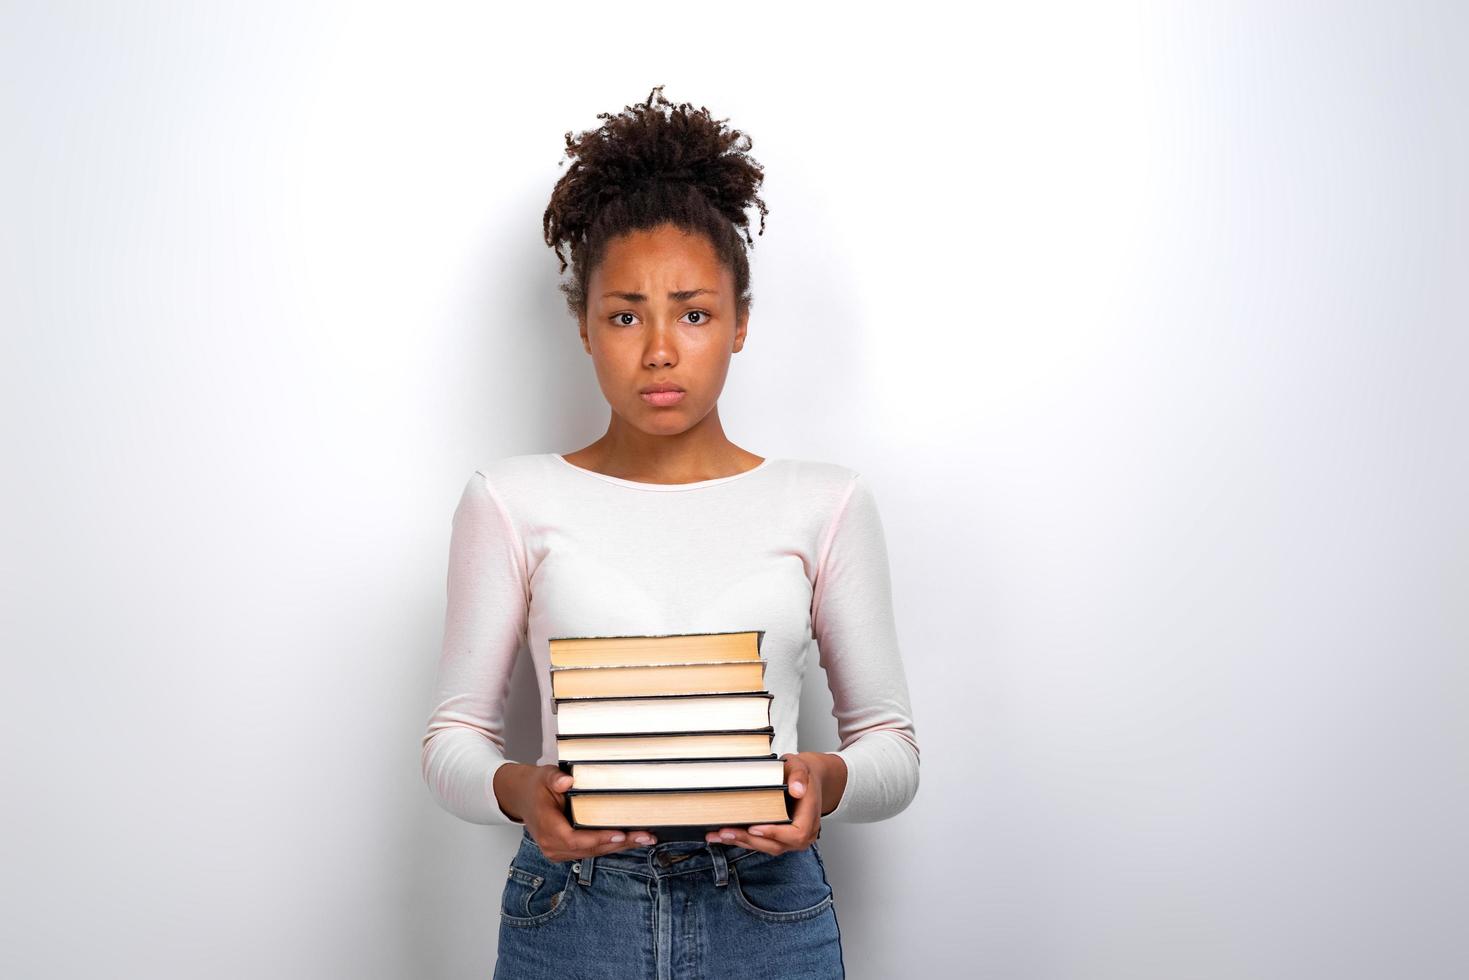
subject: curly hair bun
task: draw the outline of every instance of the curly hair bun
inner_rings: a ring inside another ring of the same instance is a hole
[[[767,209],[757,192],[763,178],[763,167],[747,154],[754,143],[748,135],[713,118],[707,108],[667,101],[660,85],[653,88],[646,101],[627,106],[619,113],[598,113],[602,126],[576,135],[567,131],[565,155],[574,161],[557,182],[544,215],[545,240],[560,261],[560,273],[568,268],[561,244],[569,245],[575,282],[563,287],[574,313],[584,307],[585,283],[609,240],[631,231],[671,223],[692,232],[704,232],[735,273],[737,293],[748,308],[748,266],[744,245],[753,245],[747,211],[753,204],[760,212],[759,234],[763,235]]]

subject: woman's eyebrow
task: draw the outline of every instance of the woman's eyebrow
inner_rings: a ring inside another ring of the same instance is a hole
[[[691,299],[700,294],[719,295],[715,290],[700,288],[699,289],[672,291],[668,292],[668,298],[673,301],[685,301]],[[647,298],[645,294],[634,292],[613,291],[604,294],[604,298],[618,298],[628,302],[645,302]]]

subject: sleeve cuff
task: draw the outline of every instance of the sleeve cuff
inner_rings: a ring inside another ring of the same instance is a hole
[[[494,777],[501,767],[513,761],[508,759],[502,759],[489,767],[485,779],[485,792],[489,811],[493,815],[498,814],[498,823],[516,826],[524,826],[523,821],[514,818],[507,814],[500,805],[494,790]]]
[[[847,777],[842,796],[837,805],[833,810],[821,817],[822,822],[839,821],[845,821],[849,819],[853,801],[860,780],[859,769],[859,764],[847,750],[839,750],[829,753],[840,757],[846,765],[847,771]]]

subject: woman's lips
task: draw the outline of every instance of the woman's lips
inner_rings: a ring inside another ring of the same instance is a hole
[[[686,393],[681,391],[667,391],[643,392],[639,395],[644,401],[656,406],[664,407],[673,405],[681,401]]]

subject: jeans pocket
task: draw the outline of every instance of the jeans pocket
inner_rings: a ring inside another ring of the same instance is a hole
[[[532,926],[547,922],[559,915],[566,909],[575,890],[571,886],[575,879],[568,873],[561,877],[538,874],[512,863],[508,868],[501,903],[501,920],[509,925]]]
[[[834,895],[815,856],[808,850],[796,850],[777,855],[766,855],[762,852],[729,865],[729,882],[731,893],[740,909],[765,922],[793,922],[812,918],[825,912],[834,902]]]

